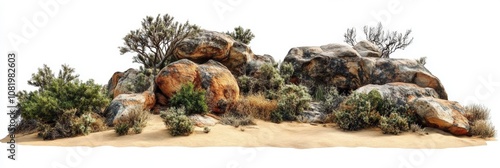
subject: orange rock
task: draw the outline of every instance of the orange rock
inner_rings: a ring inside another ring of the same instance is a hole
[[[109,80],[107,85],[108,95],[110,97],[112,97],[114,93],[114,90],[115,88],[118,83],[119,79],[123,77],[124,73],[122,72],[115,72]]]
[[[197,80],[199,81],[198,66],[197,64],[191,61],[186,59],[181,60],[177,61],[168,65],[161,70],[155,80],[156,84],[165,96],[170,98],[180,89],[183,84],[190,82],[199,83]]]
[[[467,118],[463,116],[464,108],[457,102],[428,97],[420,98],[415,100],[412,106],[415,107],[416,111],[425,121],[427,125],[433,127],[441,129],[449,132],[455,135],[467,135],[470,127]]]
[[[157,104],[164,106],[167,106],[168,104],[168,98],[164,95],[161,93],[155,93],[156,99]]]
[[[156,82],[157,86],[166,97],[171,98],[181,87],[184,83],[193,82],[196,88],[201,88],[206,90],[207,103],[211,111],[215,113],[220,113],[224,111],[219,103],[220,102],[235,100],[239,99],[239,88],[236,80],[229,70],[225,66],[218,62],[210,60],[206,63],[199,65],[187,59],[183,59],[170,64],[166,67],[162,69],[157,77]]]

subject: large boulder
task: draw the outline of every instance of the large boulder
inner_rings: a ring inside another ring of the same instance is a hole
[[[264,59],[260,59],[261,57],[254,54],[250,48],[245,44],[237,41],[224,33],[212,31],[203,30],[195,36],[186,39],[180,42],[177,48],[175,48],[174,54],[177,59],[188,59],[199,64],[207,62],[209,60],[214,60],[220,62],[230,70],[232,74],[236,76],[245,75],[247,71],[251,71],[255,69],[255,65],[259,65],[264,62],[274,63],[274,60]]]
[[[379,48],[374,44],[368,41],[364,40],[359,42],[353,47],[360,55],[360,56],[365,57],[375,57],[380,58],[382,53],[381,52]]]
[[[123,72],[115,72],[111,78],[108,83],[108,92],[109,96],[114,98],[121,94],[141,93],[145,91],[153,85],[153,76],[149,73],[145,73],[145,71],[141,71],[131,68]]]
[[[439,79],[431,74],[423,65],[419,64],[414,60],[406,59],[377,58],[371,57],[360,57],[358,53],[350,46],[335,44],[324,45],[326,46],[314,47],[300,47],[292,48],[283,61],[291,63],[294,67],[294,73],[290,80],[301,82],[312,83],[316,85],[329,85],[336,86],[341,92],[355,90],[363,86],[370,84],[383,84],[395,82],[413,83],[421,87],[428,87],[434,89],[438,94],[440,99],[447,99],[447,94]]]
[[[130,111],[138,108],[143,110],[150,111],[156,103],[154,93],[149,90],[142,93],[128,94],[121,94],[114,98],[111,102],[109,106],[105,109],[104,113],[106,117],[106,121],[105,121],[108,126],[113,126],[116,121],[121,117],[127,115]]]
[[[368,93],[373,90],[378,91],[383,98],[388,98],[397,104],[403,105],[407,105],[417,113],[423,120],[422,122],[428,126],[437,128],[451,133],[455,135],[467,135],[469,128],[469,121],[463,116],[464,112],[464,108],[459,104],[457,102],[440,99],[438,93],[431,88],[422,88],[415,84],[405,83],[389,83],[382,85],[376,85],[370,84],[357,89],[355,92],[362,93]]]
[[[122,72],[115,72],[109,80],[107,86],[107,91],[108,97],[114,97],[114,89],[115,89],[117,84],[118,84],[119,79],[121,79],[123,77],[124,73]]]
[[[441,129],[449,132],[455,135],[467,135],[470,128],[468,119],[464,115],[464,108],[457,102],[427,97],[418,98],[411,104],[416,110],[417,114],[422,117],[427,125],[433,127]]]
[[[225,66],[218,62],[211,60],[203,64],[198,64],[192,61],[186,59],[182,59],[168,65],[160,71],[155,81],[158,87],[164,95],[170,98],[178,91],[179,91],[182,85],[191,82],[195,85],[195,88],[201,88],[206,90],[207,103],[211,111],[215,113],[220,113],[224,112],[224,102],[235,100],[239,99],[239,88],[235,78]]]

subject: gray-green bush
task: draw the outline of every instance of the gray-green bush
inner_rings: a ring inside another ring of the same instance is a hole
[[[190,135],[194,130],[194,128],[193,124],[190,119],[186,116],[184,107],[180,107],[182,108],[170,108],[165,112],[161,114],[161,116],[171,136],[177,136],[181,135],[186,136]]]
[[[286,85],[281,88],[278,92],[278,106],[276,110],[271,113],[271,121],[276,122],[274,123],[279,123],[283,121],[292,121],[296,120],[296,116],[303,112],[307,108],[309,107],[309,103],[312,99],[308,92],[307,88],[303,86],[298,86],[293,84],[291,85]]]

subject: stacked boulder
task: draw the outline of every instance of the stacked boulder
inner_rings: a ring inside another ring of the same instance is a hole
[[[294,73],[289,82],[300,83],[312,83],[315,85],[334,86],[341,91],[348,92],[352,91],[364,93],[368,93],[372,90],[376,90],[384,97],[388,98],[398,104],[404,103],[415,109],[417,114],[421,117],[426,125],[444,130],[456,135],[464,135],[468,134],[469,126],[468,120],[463,116],[465,109],[456,102],[447,100],[448,96],[440,80],[430,72],[422,65],[413,60],[407,59],[380,58],[381,53],[377,46],[367,41],[361,41],[353,47],[341,44],[331,44],[314,47],[298,47],[292,48],[284,59],[284,63],[291,63],[294,68]]]

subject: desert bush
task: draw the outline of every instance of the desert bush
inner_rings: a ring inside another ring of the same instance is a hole
[[[285,83],[286,84],[290,84],[289,79],[293,76],[294,70],[293,64],[289,62],[285,62],[280,65],[279,72]]]
[[[244,29],[243,27],[239,26],[237,27],[235,27],[233,32],[226,32],[226,34],[230,36],[235,40],[243,43],[248,45],[255,36],[251,31],[250,29]]]
[[[238,83],[242,93],[245,94],[262,93],[267,97],[265,98],[275,99],[278,97],[275,91],[280,89],[284,85],[284,80],[281,76],[277,68],[273,64],[269,63],[264,63],[253,75],[252,77],[246,76],[242,76],[238,77]]]
[[[99,113],[109,102],[109,99],[101,91],[101,85],[95,84],[92,79],[85,82],[78,80],[78,75],[74,75],[74,69],[64,64],[57,78],[45,64],[43,69],[39,69],[37,74],[32,74],[32,77],[28,83],[39,88],[38,90],[29,93],[25,91],[18,92],[19,108],[22,112],[21,114],[22,118],[28,120],[33,119],[38,122],[48,124],[52,126],[58,121],[66,109],[67,110],[76,109],[75,116],[80,117],[85,111],[91,111]]]
[[[408,131],[409,129],[408,123],[407,119],[402,117],[397,113],[391,113],[388,117],[382,116],[380,118],[380,124],[379,126],[384,134],[392,134],[396,135],[402,132]]]
[[[193,124],[189,118],[185,115],[185,109],[186,108],[183,107],[179,108],[169,108],[166,113],[162,113],[163,120],[171,136],[177,136],[181,135],[186,136],[190,135],[194,130],[194,128]]]
[[[279,123],[283,121],[292,121],[296,119],[296,116],[303,112],[307,108],[309,107],[309,102],[312,100],[307,88],[303,86],[291,85],[285,85],[279,90],[278,95],[278,100],[277,109],[271,113],[270,119],[274,122]]]
[[[482,138],[487,138],[494,137],[496,133],[495,128],[491,122],[484,120],[476,120],[470,128],[470,134],[474,136],[478,136]]]
[[[346,97],[342,95],[340,95],[335,87],[329,87],[324,90],[326,90],[326,94],[324,96],[324,100],[320,101],[321,103],[321,107],[320,111],[326,114],[330,114],[331,113],[338,108],[341,103],[346,99]]]
[[[490,108],[489,110],[486,106],[477,104],[473,104],[465,106],[465,112],[464,116],[468,119],[470,123],[473,123],[478,120],[488,120],[490,116]]]
[[[396,31],[383,30],[383,25],[379,22],[376,27],[372,27],[364,26],[364,33],[367,40],[378,46],[382,53],[381,58],[389,58],[390,54],[394,52],[399,49],[404,50],[407,46],[411,44],[414,38],[409,36],[412,31],[407,29],[404,34]],[[356,28],[351,28],[346,30],[348,31],[344,34],[344,41],[349,44],[353,46],[357,44],[356,33]]]
[[[82,115],[80,117],[76,117],[77,109],[73,109],[69,110],[64,110],[62,114],[59,119],[52,124],[42,123],[38,123],[38,130],[40,131],[38,135],[45,140],[51,140],[61,138],[72,137],[80,135],[88,135],[89,133],[101,131],[105,129],[105,126],[102,117],[96,113],[92,112],[86,112]]]
[[[173,107],[179,108],[184,107],[186,115],[199,114],[205,115],[208,111],[208,108],[205,95],[205,90],[200,89],[198,90],[194,88],[194,84],[192,83],[188,83],[183,85],[182,85],[180,90],[172,97],[170,101],[170,105]]]
[[[341,109],[334,112],[335,121],[341,129],[352,131],[359,130],[364,128],[376,126],[381,127],[388,133],[392,133],[397,132],[397,130],[393,131],[389,129],[393,128],[397,128],[391,125],[391,114],[393,118],[398,117],[403,118],[407,125],[418,123],[418,116],[406,105],[398,105],[391,100],[386,98],[382,98],[378,91],[372,89],[368,94],[360,93],[355,93],[347,97]],[[384,123],[380,120],[384,118]],[[405,131],[409,129],[399,129]],[[396,127],[401,128],[403,127]]]
[[[114,125],[115,125],[115,132],[119,135],[124,135],[128,134],[129,128],[133,128],[134,133],[139,134],[141,133],[143,128],[147,126],[147,122],[149,119],[149,112],[145,111],[142,107],[138,106],[131,108],[129,112],[123,116],[120,117]],[[117,125],[121,125],[118,128]],[[126,131],[128,133],[123,133]]]

